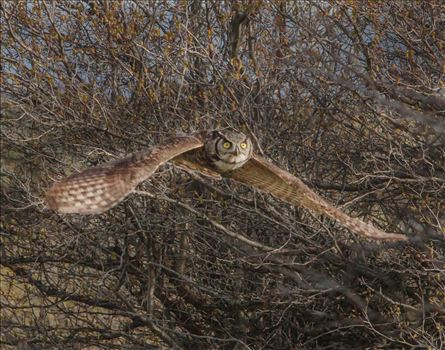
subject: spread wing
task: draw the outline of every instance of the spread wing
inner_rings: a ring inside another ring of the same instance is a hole
[[[265,159],[257,155],[255,155],[243,166],[225,175],[235,180],[258,189],[274,196],[279,199],[294,205],[305,207],[315,212],[327,215],[335,219],[352,231],[370,238],[380,240],[407,240],[406,235],[391,233],[386,233],[370,224],[364,222],[359,219],[351,217],[333,206],[314,192],[299,179],[291,174],[281,169]]]
[[[149,150],[136,153],[120,160],[107,163],[100,166],[88,169],[80,173],[72,175],[60,182],[54,184],[46,193],[46,200],[48,207],[63,213],[77,213],[90,214],[101,213],[111,208],[125,198],[138,184],[152,175],[161,164],[185,152],[203,147],[203,140],[201,134],[195,134],[187,137],[177,137],[169,140],[165,143]]]

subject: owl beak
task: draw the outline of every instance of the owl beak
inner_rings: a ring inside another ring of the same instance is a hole
[[[238,156],[239,156],[241,152],[240,151],[239,147],[237,146],[235,149],[235,155]]]

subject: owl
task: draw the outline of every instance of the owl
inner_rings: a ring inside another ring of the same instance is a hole
[[[322,198],[296,177],[254,152],[251,139],[243,133],[232,130],[216,130],[195,133],[191,135],[171,138],[164,143],[151,149],[133,154],[123,159],[106,163],[100,166],[87,169],[53,185],[46,193],[46,202],[49,208],[64,213],[99,214],[115,206],[134,190],[138,184],[150,177],[160,165],[168,161],[185,168],[218,178],[225,177],[255,188],[289,204],[304,207],[316,213],[326,215],[336,220],[351,231],[376,240],[407,240],[406,235],[385,232],[357,218],[351,217]]]

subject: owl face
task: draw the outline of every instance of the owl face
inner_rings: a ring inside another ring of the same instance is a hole
[[[216,131],[213,138],[206,145],[206,149],[215,167],[222,172],[230,171],[240,167],[247,161],[250,159],[252,152],[252,144],[250,139],[243,133],[232,131]]]

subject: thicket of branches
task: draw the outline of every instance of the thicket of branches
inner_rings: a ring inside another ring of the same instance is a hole
[[[1,296],[2,348],[83,349],[222,348],[226,349],[445,348],[445,268],[444,264],[445,190],[445,9],[441,1],[343,2],[223,1],[43,1],[1,2],[1,109],[2,113],[1,228]],[[413,240],[406,243],[378,243],[358,237],[331,221],[229,181],[217,182],[167,165],[138,189],[148,192],[136,194],[105,214],[92,216],[60,215],[47,209],[42,201],[46,187],[69,174],[163,141],[175,133],[231,126],[246,132],[258,141],[264,154],[305,181],[333,203],[387,231],[407,233]]]

